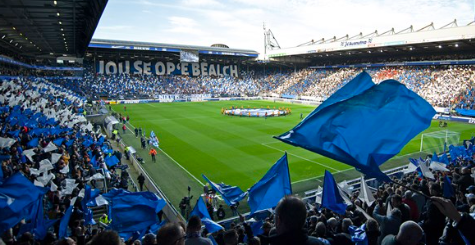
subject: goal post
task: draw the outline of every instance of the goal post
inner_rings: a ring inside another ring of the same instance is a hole
[[[460,132],[451,131],[447,130],[442,130],[440,131],[433,132],[422,134],[421,139],[420,148],[420,152],[423,152],[431,154],[435,151],[435,152],[439,153],[444,151],[444,144],[448,145],[458,145],[460,141]]]

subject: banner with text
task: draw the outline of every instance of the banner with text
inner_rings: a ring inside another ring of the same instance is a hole
[[[238,65],[210,64],[205,62],[197,63],[188,63],[184,62],[180,63],[170,62],[146,62],[138,60],[136,61],[126,61],[118,62],[101,60],[96,63],[96,72],[99,74],[117,74],[126,73],[130,74],[163,75],[174,75],[197,76],[216,76],[221,77],[226,76],[239,77]]]

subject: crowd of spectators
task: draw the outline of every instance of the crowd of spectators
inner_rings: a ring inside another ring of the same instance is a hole
[[[88,68],[83,80],[72,80],[68,82],[62,81],[61,85],[80,93],[91,95],[95,98],[106,97],[113,99],[132,99],[157,98],[161,95],[185,95],[208,94],[215,97],[224,96],[236,96],[277,95],[308,96],[320,101],[324,100],[363,70],[352,68],[342,68],[340,69],[304,69],[292,72],[243,72],[239,78],[229,77],[193,77],[172,75],[168,76],[145,75],[139,74],[127,74],[105,75],[95,74]],[[389,66],[391,67],[372,68],[366,69],[377,83],[387,79],[395,79],[406,85],[410,89],[419,94],[434,106],[465,108],[474,108],[473,87],[472,83],[475,79],[475,66],[425,66],[417,67]]]
[[[81,205],[81,199],[84,195],[84,189],[88,186],[105,191],[107,186],[127,189],[128,176],[125,165],[121,165],[120,161],[113,165],[108,165],[105,160],[113,155],[121,159],[120,154],[112,149],[107,139],[90,123],[84,118],[85,100],[81,97],[64,88],[41,79],[20,78],[9,81],[2,81],[0,88],[0,155],[1,161],[0,184],[13,177],[22,178],[38,187],[47,187],[48,191],[43,198],[44,212],[49,220],[61,219],[72,204],[75,208],[68,225],[73,237],[92,238],[102,230],[98,229],[93,229],[86,216],[92,215],[90,210]],[[35,244],[41,240],[33,235],[27,219],[1,234],[0,244]],[[60,222],[55,222],[51,229],[42,240],[44,244],[51,244],[58,241],[57,236],[60,226]],[[5,223],[10,220],[0,220],[1,228],[5,228]],[[0,213],[6,212],[7,207],[1,206]],[[75,205],[70,202],[77,198]]]
[[[81,191],[88,186],[96,187],[97,181],[105,179],[112,186],[126,188],[128,176],[125,171],[116,171],[127,167],[120,164],[121,156],[110,147],[106,138],[83,118],[85,99],[72,91],[87,89],[82,94],[96,93],[142,95],[152,97],[156,94],[202,94],[233,95],[271,93],[304,95],[317,97],[323,100],[357,74],[358,70],[349,68],[330,70],[301,70],[293,73],[245,74],[240,78],[192,78],[180,76],[163,77],[136,75],[119,75],[99,76],[90,74],[83,80],[54,79],[51,83],[43,79],[21,78],[11,81],[2,81],[0,88],[0,138],[3,181],[20,173],[35,185],[50,188],[44,199],[44,209],[49,219],[60,219],[71,205],[76,205],[68,226],[72,234],[67,238],[58,240],[59,225],[58,221],[42,240],[41,244],[129,244],[211,244],[215,242],[220,245],[243,244],[357,244],[354,232],[358,227],[365,232],[368,244],[428,244],[475,244],[474,224],[475,206],[474,159],[459,159],[447,167],[449,171],[434,171],[434,179],[425,178],[417,172],[409,173],[391,183],[379,186],[374,192],[375,203],[367,203],[359,198],[359,192],[348,193],[349,205],[344,215],[337,214],[314,203],[305,203],[297,197],[289,196],[282,199],[274,211],[259,228],[253,227],[254,220],[245,221],[243,216],[228,228],[213,234],[208,234],[197,217],[191,217],[187,225],[172,222],[163,226],[156,232],[122,241],[116,232],[92,226],[85,220],[89,211],[78,202],[71,204],[72,199],[81,198]],[[368,70],[376,83],[389,79],[397,79],[435,105],[448,106],[453,103],[468,108],[472,107],[475,76],[474,66],[448,66],[444,67],[390,67]],[[3,233],[0,243],[30,245],[39,244],[41,240],[24,229],[28,224],[23,222]],[[105,159],[113,155],[120,159],[117,165],[109,166]],[[448,178],[454,191],[452,196],[444,196]]]

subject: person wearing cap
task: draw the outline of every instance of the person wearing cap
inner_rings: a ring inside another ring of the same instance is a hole
[[[475,194],[475,185],[471,185],[466,189],[468,193],[470,193]]]

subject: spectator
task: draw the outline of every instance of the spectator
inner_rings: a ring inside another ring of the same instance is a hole
[[[156,238],[157,244],[158,245],[184,245],[185,243],[186,234],[185,231],[182,226],[178,223],[167,223],[158,230]]]
[[[299,198],[292,196],[286,196],[279,202],[275,210],[276,222],[276,235],[270,237],[270,244],[275,245],[282,245],[286,244],[291,245],[297,245],[304,244],[306,245],[321,244],[323,243],[314,237],[308,236],[306,231],[303,228],[305,223],[306,217],[306,210],[305,205]]]
[[[201,236],[201,228],[202,224],[201,223],[201,219],[197,216],[191,216],[191,217],[188,222],[187,229],[187,237],[185,241],[185,245],[212,245],[212,243],[210,239],[209,238],[205,238]]]
[[[420,242],[423,236],[423,232],[421,227],[416,223],[412,221],[406,221],[400,226],[399,231],[396,236],[391,234],[386,236],[382,242],[381,245],[395,245],[399,244],[410,245],[415,245],[420,244]],[[426,234],[429,235],[430,237],[430,234]]]

